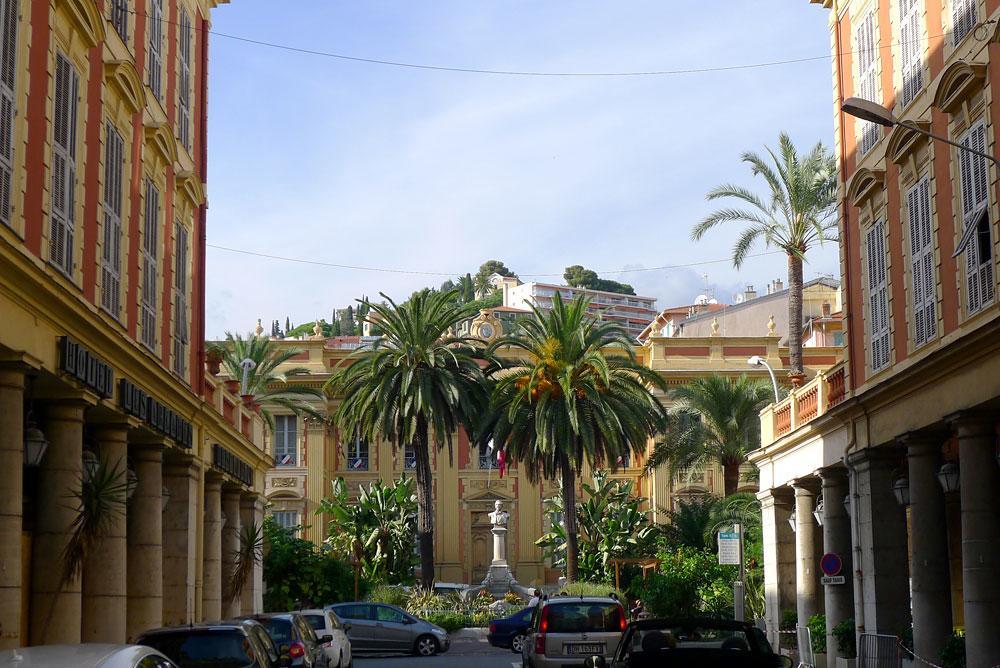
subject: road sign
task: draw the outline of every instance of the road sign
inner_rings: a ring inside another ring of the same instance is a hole
[[[718,557],[720,565],[740,565],[739,550],[739,533],[735,532],[720,532],[718,535]]]
[[[843,563],[841,558],[838,554],[830,552],[823,555],[820,561],[820,565],[821,569],[826,576],[836,576],[840,574],[843,567]]]
[[[826,585],[844,585],[846,580],[844,576],[827,576],[821,577],[821,584]]]

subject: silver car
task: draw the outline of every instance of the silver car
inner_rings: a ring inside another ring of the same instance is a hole
[[[624,608],[617,599],[609,597],[577,596],[554,596],[541,601],[536,610],[522,650],[522,665],[529,668],[545,668],[573,666],[582,666],[588,658],[596,655],[610,659],[615,653],[628,622]]]
[[[448,633],[442,628],[408,614],[398,607],[381,603],[355,602],[327,606],[341,619],[351,627],[348,633],[352,649],[356,653],[410,653],[422,656],[431,656],[448,650],[450,643]]]
[[[76,668],[177,668],[176,664],[153,648],[137,645],[91,644],[78,644],[76,645],[46,645],[0,651],[0,668],[50,668],[54,666],[72,666]]]

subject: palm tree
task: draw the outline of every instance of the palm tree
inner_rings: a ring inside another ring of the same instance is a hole
[[[717,498],[709,495],[702,497],[695,497],[684,500],[680,500],[675,510],[665,512],[670,521],[663,525],[662,532],[668,544],[673,547],[679,547],[686,546],[701,550],[707,548],[711,543],[711,537],[707,529],[712,525],[716,507],[719,502]]]
[[[740,185],[724,184],[708,192],[707,200],[730,198],[738,201],[736,208],[724,208],[711,213],[693,228],[691,235],[694,240],[699,240],[711,229],[721,223],[737,223],[746,226],[733,248],[732,261],[736,268],[740,268],[756,242],[762,239],[767,247],[774,246],[784,251],[788,262],[790,376],[795,384],[801,381],[803,372],[802,353],[802,317],[803,259],[814,244],[836,239],[836,202],[837,182],[834,157],[820,142],[806,155],[800,156],[788,135],[780,133],[778,153],[767,147],[770,162],[755,152],[744,152],[741,157],[742,161],[750,165],[752,174],[763,177],[770,191],[764,197]]]
[[[575,480],[585,461],[592,467],[617,466],[620,457],[644,452],[649,438],[662,428],[667,413],[649,387],[665,390],[666,383],[658,374],[636,362],[630,338],[620,325],[587,316],[588,301],[582,298],[565,305],[557,294],[551,312],[545,313],[533,307],[534,317],[518,320],[518,331],[495,342],[489,352],[504,348],[525,358],[500,360],[491,374],[496,380],[492,403],[493,412],[481,435],[483,442],[491,437],[498,448],[504,448],[509,462],[523,462],[529,480],[561,478],[565,515],[567,579],[578,580],[578,539]]]
[[[424,587],[431,587],[434,579],[433,531],[434,522],[430,460],[430,443],[439,449],[447,445],[451,456],[452,436],[461,426],[471,433],[473,420],[488,407],[489,399],[483,367],[484,353],[479,340],[450,334],[459,322],[476,315],[477,307],[458,304],[457,292],[422,291],[414,294],[406,303],[398,305],[382,293],[387,304],[368,303],[384,334],[371,348],[360,349],[353,354],[347,365],[327,383],[327,392],[344,398],[334,418],[343,433],[356,433],[369,440],[388,439],[396,448],[412,443],[416,460],[415,472],[418,501],[418,531],[421,559],[421,576]]]
[[[724,492],[726,497],[737,492],[741,465],[746,462],[748,453],[760,446],[760,410],[773,399],[771,388],[765,382],[742,375],[734,380],[716,374],[694,380],[674,390],[672,396],[676,403],[670,414],[664,439],[656,444],[647,463],[647,469],[651,470],[664,463],[668,463],[672,476],[684,468],[700,468],[717,464],[722,466],[724,474]]]
[[[317,419],[326,420],[325,414],[310,403],[309,399],[324,399],[324,393],[316,388],[295,384],[293,380],[295,376],[309,373],[307,369],[297,367],[277,371],[281,366],[300,354],[302,350],[290,348],[280,349],[267,337],[250,334],[245,339],[241,335],[227,332],[223,351],[222,364],[231,378],[242,381],[243,375],[242,361],[251,359],[255,365],[248,371],[246,387],[241,390],[244,394],[252,395],[263,407],[261,413],[270,430],[274,431],[274,419],[268,408],[277,406],[289,410],[296,415],[304,414]]]

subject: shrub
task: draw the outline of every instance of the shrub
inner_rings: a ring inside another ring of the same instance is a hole
[[[504,595],[503,599],[506,603],[517,606],[523,604],[523,600],[520,595],[509,591]]]
[[[827,649],[826,634],[826,617],[822,614],[816,614],[810,617],[807,625],[810,631],[812,648],[814,653],[826,653]]]
[[[430,611],[439,611],[449,607],[445,599],[430,590],[419,587],[415,587],[410,594],[406,602],[405,610],[411,614],[419,616]]]
[[[965,641],[964,635],[956,632],[949,637],[941,651],[940,657],[943,668],[966,668]]]
[[[843,620],[832,628],[832,634],[835,638],[837,643],[838,653],[845,658],[851,659],[856,658],[856,632],[854,618],[849,618]]]
[[[736,566],[719,565],[714,552],[686,547],[660,553],[661,564],[657,572],[645,580],[642,598],[648,610],[659,617],[696,616],[709,615],[731,617],[733,613],[733,583],[737,575]]]
[[[277,525],[269,516],[264,522],[265,552],[263,563],[264,580],[269,584],[264,594],[264,610],[269,611],[283,611],[311,605],[319,606],[354,600],[354,576],[352,567],[327,549],[320,549],[309,541],[296,537],[290,532]],[[367,585],[362,580],[359,595],[363,596]]]
[[[618,597],[624,606],[628,606],[628,600],[624,592],[615,589],[614,584],[607,582],[596,582],[578,581],[576,582],[568,583],[561,589],[560,593],[564,593],[573,596],[607,596],[611,593]]]
[[[409,597],[406,591],[397,586],[385,585],[379,585],[374,587],[367,598],[369,601],[394,605],[402,608],[406,607]]]
[[[433,612],[424,617],[425,620],[442,628],[451,633],[456,631],[466,626],[466,616],[455,612]]]
[[[796,610],[783,610],[781,614],[780,625],[780,630],[785,631],[794,631],[798,623],[797,612]]]

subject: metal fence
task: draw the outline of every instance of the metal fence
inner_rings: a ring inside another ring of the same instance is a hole
[[[894,635],[864,633],[859,636],[857,651],[858,659],[857,668],[900,668],[902,664],[902,656],[900,648],[900,638]]]
[[[799,656],[799,668],[816,668],[811,638],[811,634],[810,629],[806,626],[796,626],[796,637]]]

